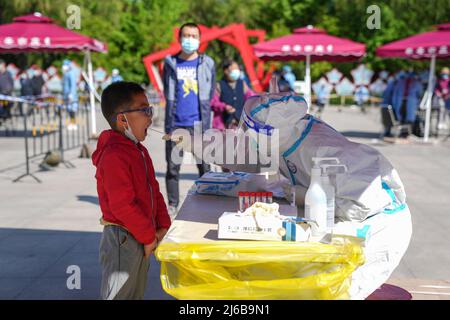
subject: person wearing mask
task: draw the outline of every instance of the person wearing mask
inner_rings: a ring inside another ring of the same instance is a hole
[[[313,179],[311,173],[314,166],[314,157],[337,158],[348,170],[332,179],[331,183],[335,191],[335,215],[333,236],[340,234],[360,238],[365,259],[351,274],[348,292],[350,300],[364,300],[388,280],[400,263],[408,248],[412,237],[412,222],[405,189],[398,173],[393,165],[376,149],[367,145],[351,141],[327,123],[309,114],[309,106],[303,97],[291,93],[269,92],[252,97],[244,105],[245,121],[241,121],[237,133],[236,150],[246,154],[254,154],[256,158],[262,159],[267,156],[266,147],[260,142],[269,140],[276,129],[278,137],[276,143],[278,156],[270,161],[270,168],[266,161],[239,161],[237,157],[219,165],[229,170],[256,173],[275,171],[291,182],[283,187],[286,200],[290,203],[294,202],[299,210],[299,218],[305,210],[306,193]],[[182,140],[180,147],[195,153],[199,148],[192,148],[193,144],[203,143],[203,148],[209,147],[211,141],[195,141],[198,137],[193,137]],[[218,146],[214,140],[216,150],[222,146],[224,154],[227,149],[228,142],[221,139]],[[268,139],[252,138],[247,144],[246,137],[255,137],[265,135]]]
[[[37,96],[38,96],[42,95],[43,87],[45,82],[42,75],[42,71],[35,64],[33,67],[32,65],[32,70],[33,74],[31,78],[32,95]]]
[[[318,111],[318,118],[320,118],[324,108],[327,102],[328,98],[328,93],[325,84],[321,84],[318,88],[317,93],[316,91],[317,98],[316,105],[317,103]]]
[[[292,72],[291,66],[285,65],[282,69],[274,71],[273,74],[276,77],[277,81],[278,91],[281,92],[294,92],[295,75]]]
[[[211,103],[211,107],[214,113],[213,122],[213,128],[222,130],[228,128],[232,129],[237,127],[242,113],[243,106],[248,97],[254,95],[253,91],[248,86],[245,81],[241,79],[241,71],[237,62],[227,58],[223,63],[222,68],[223,66],[224,77],[221,81],[217,83],[215,93]]]
[[[20,75],[20,80],[19,80],[21,85],[20,94],[23,97],[28,97],[33,95],[33,90],[31,84],[31,79],[27,70],[26,72],[22,72]]]
[[[360,108],[362,113],[366,113],[365,104],[366,103],[368,102],[370,98],[370,94],[368,89],[366,86],[362,85],[361,85],[357,87],[354,94],[354,102],[355,100],[357,106]]]
[[[70,118],[70,122],[68,126],[68,130],[77,130],[77,126],[75,120],[75,115],[78,108],[78,102],[77,81],[74,68],[73,70],[71,60],[65,60],[62,67],[63,73],[63,95],[64,103],[69,113]]]
[[[5,61],[0,58],[0,94],[4,95],[11,96],[14,88],[14,81],[11,73],[7,70]],[[11,108],[12,104],[9,102],[0,102],[3,104],[0,108],[0,118],[5,120],[11,118]]]
[[[436,85],[435,92],[436,96],[440,98],[445,101],[446,108],[450,110],[450,69],[446,67],[445,67],[441,70],[439,78]]]
[[[296,79],[295,75],[292,71],[292,68],[288,65],[284,65],[286,66],[283,66],[281,74],[283,79],[289,84],[289,87],[291,91],[294,91],[294,87]]]
[[[400,71],[398,75],[396,83],[393,89],[392,100],[392,104],[397,120],[404,124],[412,126],[415,121],[417,111],[423,91],[422,85],[411,67],[408,72]],[[408,132],[404,132],[400,135],[405,138],[410,134]]]
[[[382,108],[387,108],[390,106],[392,106],[392,102],[393,90],[396,84],[397,79],[393,78],[388,81],[386,88],[383,93],[382,98],[383,99],[381,105]],[[388,126],[386,125],[385,124],[384,129],[383,137],[389,137],[387,138],[393,137],[392,132],[392,126]]]
[[[119,70],[116,68],[115,67],[112,71],[112,76],[111,81],[112,83],[120,81],[123,81],[123,77],[120,74]]]
[[[165,121],[165,133],[170,134],[178,128],[186,129],[193,133],[195,122],[201,122],[203,132],[211,127],[211,107],[210,103],[215,89],[215,63],[208,55],[198,53],[201,34],[198,25],[194,23],[185,23],[179,29],[178,38],[182,50],[178,54],[166,57],[164,62],[163,75],[164,94],[166,102]],[[171,155],[176,142],[166,140],[166,160],[167,164],[166,183],[169,206],[169,213],[173,218],[176,214],[179,203],[179,172],[181,164],[174,162]],[[200,176],[209,170],[209,166],[203,162],[197,165]]]
[[[446,113],[450,112],[450,72],[449,68],[445,67],[441,71],[438,81],[437,81],[434,93],[438,100],[439,101],[441,118],[439,122],[443,124],[446,117]]]
[[[25,98],[26,99],[31,96],[33,95],[33,91],[31,83],[31,79],[29,75],[29,71],[25,71],[20,74],[20,79],[19,77],[20,85],[20,96]],[[19,106],[19,111],[21,116],[25,115],[24,114],[24,103],[20,103]],[[30,108],[27,115],[31,114],[32,109]]]

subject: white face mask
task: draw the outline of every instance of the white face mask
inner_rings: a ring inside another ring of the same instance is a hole
[[[125,130],[124,132],[125,136],[135,143],[136,145],[139,141],[138,140],[132,131],[130,124],[127,119],[124,113],[124,116],[127,122],[128,126]]]
[[[183,37],[181,40],[181,45],[183,52],[185,52],[187,54],[191,54],[198,50],[200,42],[199,39],[192,38],[188,37]]]
[[[239,69],[234,69],[230,72],[230,76],[231,80],[236,81],[240,78],[241,73]]]

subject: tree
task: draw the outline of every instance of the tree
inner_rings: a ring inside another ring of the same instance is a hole
[[[365,43],[367,47],[367,56],[362,60],[376,70],[383,69],[394,71],[411,64],[420,69],[428,66],[428,62],[415,62],[399,59],[381,59],[374,56],[375,49],[382,44],[430,29],[434,25],[447,22],[450,15],[450,0],[379,0],[375,2],[371,0],[202,0],[195,1],[175,0],[113,0],[103,1],[81,0],[16,0],[12,1],[0,1],[0,23],[11,22],[13,17],[38,11],[54,19],[59,24],[65,27],[67,16],[66,7],[73,3],[81,8],[81,30],[75,30],[108,43],[108,54],[93,54],[94,66],[103,66],[109,71],[113,68],[119,68],[125,79],[141,82],[149,82],[141,59],[147,54],[167,47],[173,39],[173,28],[189,21],[210,26],[216,25],[222,27],[232,23],[245,23],[247,28],[266,29],[268,39],[291,33],[293,29],[311,24],[325,29],[331,34]],[[68,57],[82,63],[83,55],[73,53],[69,54],[37,54],[5,55],[6,60],[14,62],[22,67],[27,67],[34,62],[45,67],[54,62],[58,66],[64,58]],[[215,40],[208,48],[208,52],[218,64],[227,56],[239,60],[239,53],[231,46]],[[370,30],[366,24],[368,18],[367,9],[372,4],[378,5],[381,13],[381,29]],[[326,62],[314,63],[312,70],[312,78],[316,79],[332,68],[333,64]],[[290,62],[297,74],[304,74],[304,62]],[[339,64],[339,68],[348,76],[355,63]]]

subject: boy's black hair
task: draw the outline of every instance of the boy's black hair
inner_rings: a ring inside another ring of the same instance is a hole
[[[134,95],[141,93],[146,91],[138,84],[133,82],[122,81],[118,81],[113,83],[106,87],[102,93],[101,98],[101,105],[102,113],[105,118],[113,129],[117,128],[115,119],[113,119],[113,115],[118,112],[123,110],[126,106],[131,104]]]
[[[178,34],[178,39],[181,39],[182,31],[184,27],[186,27],[197,28],[199,32],[199,36],[201,36],[201,31],[199,27],[196,23],[190,22],[186,22],[188,23],[184,23],[179,29]]]

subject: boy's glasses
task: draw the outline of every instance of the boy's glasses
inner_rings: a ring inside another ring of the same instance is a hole
[[[127,110],[118,112],[115,114],[114,113],[114,118],[116,118],[118,114],[121,114],[135,112],[141,112],[145,113],[148,117],[153,117],[154,111],[154,107],[152,106],[148,106],[140,109]]]

